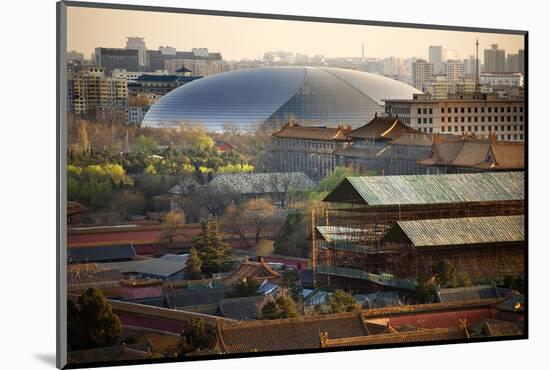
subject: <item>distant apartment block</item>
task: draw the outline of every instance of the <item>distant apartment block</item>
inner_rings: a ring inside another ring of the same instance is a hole
[[[523,86],[523,75],[518,72],[507,72],[495,73],[485,72],[480,74],[480,83],[492,86]]]
[[[413,86],[418,89],[421,90],[424,84],[432,81],[433,71],[433,65],[425,60],[423,59],[417,59],[412,65],[412,78]]]
[[[91,68],[84,71],[80,71],[74,78],[68,80],[68,93],[72,95],[71,108],[75,115],[95,119],[100,119],[110,121],[125,121],[125,112],[128,101],[128,88],[127,81],[123,79],[117,79],[105,76],[103,69],[99,68]]]
[[[505,72],[505,49],[499,49],[497,44],[493,44],[490,49],[484,49],[484,72]]]
[[[402,122],[425,133],[438,133],[452,135],[473,135],[481,137],[488,137],[490,133],[496,135],[496,140],[507,141],[524,141],[524,99],[502,99],[498,95],[481,93],[471,94],[450,94],[448,99],[442,100],[433,99],[428,95],[414,95],[413,99],[405,100],[386,100],[385,105],[386,114],[397,115]]]

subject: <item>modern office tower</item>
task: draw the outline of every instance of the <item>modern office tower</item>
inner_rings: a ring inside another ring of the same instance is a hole
[[[105,74],[110,75],[113,69],[125,69],[128,71],[140,71],[139,56],[139,51],[134,49],[106,48],[99,47],[95,49],[95,56],[96,66],[103,69]]]
[[[146,45],[144,41],[144,38],[140,37],[127,37],[127,41],[125,49],[132,50],[138,50],[138,62],[140,67],[144,67],[147,63],[146,59],[147,55]]]
[[[454,83],[458,83],[463,82],[465,74],[464,62],[459,60],[447,60],[444,64],[446,78],[447,82]]]
[[[417,59],[412,66],[412,78],[413,86],[418,89],[422,90],[424,84],[432,81],[433,75],[433,65],[425,60],[423,59]]]
[[[391,115],[398,114],[401,121],[409,126],[426,133],[438,133],[452,135],[473,135],[487,138],[491,134],[496,135],[496,139],[502,141],[524,141],[524,100],[520,98],[513,98],[503,99],[497,94],[473,93],[450,94],[447,99],[441,100],[433,99],[430,95],[420,94],[414,95],[413,99],[385,99],[385,113]]]
[[[440,45],[438,46],[429,46],[429,60],[428,60],[433,66],[433,73],[435,74],[439,74],[444,72],[442,63],[443,53],[442,46]]]
[[[492,44],[490,49],[484,49],[484,72],[505,72],[505,49],[498,49],[498,44]]]

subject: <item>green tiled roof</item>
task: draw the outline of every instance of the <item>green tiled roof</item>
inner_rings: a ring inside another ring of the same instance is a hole
[[[524,215],[517,215],[515,216],[475,217],[463,218],[437,219],[410,221],[398,221],[394,227],[400,228],[412,242],[415,247],[446,246],[476,244],[483,244],[503,242],[517,242],[524,241]]]
[[[450,203],[507,201],[518,200],[524,200],[524,172],[497,172],[493,173],[480,173],[458,174],[432,175],[382,176],[366,176],[348,177],[323,200],[330,202],[346,202],[351,199],[361,199],[370,206],[405,205],[441,204]]]

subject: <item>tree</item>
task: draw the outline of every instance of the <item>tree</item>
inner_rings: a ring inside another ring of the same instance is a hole
[[[196,249],[203,263],[202,268],[203,273],[209,275],[228,270],[229,266],[229,262],[232,255],[232,251],[227,243],[223,242],[219,229],[219,225],[216,219],[204,220],[201,220],[201,232],[194,238],[193,243],[194,248]]]
[[[113,345],[116,343],[121,333],[121,324],[117,315],[112,312],[111,306],[106,300],[101,290],[94,288],[89,288],[79,297],[77,303],[68,299],[68,318],[67,325],[68,347],[69,351],[80,350]]]
[[[232,292],[228,293],[226,297],[232,298],[243,297],[247,297],[259,295],[258,291],[260,284],[256,280],[252,279],[244,279],[235,285]]]
[[[181,333],[178,351],[180,356],[184,356],[188,353],[208,348],[211,344],[215,335],[215,331],[214,327],[208,324],[202,319],[198,319],[192,318],[187,323],[187,328]]]
[[[509,289],[515,290],[521,293],[525,292],[524,291],[524,282],[523,277],[519,276],[515,276],[507,275],[503,280],[503,286]]]
[[[152,154],[158,152],[159,148],[158,144],[152,137],[147,137],[142,134],[137,137],[134,142],[132,146],[132,152],[137,153]]]
[[[193,280],[201,279],[202,275],[201,269],[202,265],[202,261],[199,256],[197,250],[191,247],[188,259],[187,259],[185,271],[188,279]]]
[[[165,226],[160,235],[160,242],[170,248],[174,247],[176,243],[176,238],[182,235],[180,228],[183,224],[185,215],[180,212],[169,212],[165,217]]]
[[[229,231],[240,238],[250,248],[258,244],[261,238],[266,236],[268,232],[273,226],[276,219],[275,214],[275,207],[271,202],[263,198],[258,199],[252,199],[247,201],[242,205],[231,204],[226,209],[223,218],[227,225]],[[254,245],[251,245],[249,236],[251,230]]]
[[[456,270],[454,266],[448,259],[445,259],[440,261],[434,266],[433,270],[439,283],[443,286],[448,287],[458,287],[457,274]]]
[[[132,190],[127,189],[123,189],[115,193],[111,202],[111,209],[120,216],[120,218],[127,220],[133,215],[139,212],[143,212],[145,207],[145,200],[143,195],[139,192]]]
[[[274,250],[276,254],[299,257],[308,257],[309,251],[309,245],[307,239],[307,230],[304,215],[300,212],[288,214],[282,227],[278,233],[274,243]]]
[[[354,310],[358,307],[358,303],[354,297],[349,293],[342,290],[337,290],[331,295],[327,296],[326,302],[330,307],[332,313],[345,312],[349,312]]]
[[[465,272],[462,272],[457,274],[457,285],[460,287],[467,287],[472,285],[472,283],[469,275]]]
[[[298,311],[297,311],[295,303],[292,298],[285,294],[280,294],[276,299],[267,301],[262,307],[261,311],[262,313],[262,319],[269,319],[267,320],[290,318],[298,316]]]
[[[430,280],[426,281],[422,279],[419,279],[415,295],[416,302],[420,304],[429,303],[434,303],[435,297],[437,291],[437,287],[434,281]]]
[[[297,270],[289,270],[285,272],[284,271],[283,276],[282,285],[288,289],[293,300],[297,302],[300,302],[302,298],[302,289],[300,275]]]

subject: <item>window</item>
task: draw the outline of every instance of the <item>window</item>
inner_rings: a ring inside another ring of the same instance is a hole
[[[425,107],[423,110],[423,114],[427,114],[427,110]]]
[[[511,116],[507,116],[507,121],[510,122],[511,122]]]
[[[481,118],[480,116],[481,122],[485,122],[485,117],[482,116]]]
[[[501,127],[501,131],[505,131],[505,127],[503,124]]]
[[[517,107],[513,107],[513,111],[514,113],[517,112]]]
[[[471,122],[471,117],[467,117],[467,121],[470,122]]]
[[[484,113],[484,109],[485,111],[484,107],[479,108],[481,109],[481,113]]]
[[[431,118],[428,119],[428,120],[431,125],[433,123],[433,119]]]
[[[433,128],[431,127],[427,130],[429,130],[429,133],[433,133]]]
[[[474,122],[478,122],[478,118],[476,115],[474,118]]]
[[[507,107],[507,112],[510,113],[511,111],[511,107]]]
[[[417,110],[417,114],[420,114],[418,115],[422,114],[422,112],[421,108],[418,108]]]
[[[417,121],[418,124],[421,124],[421,118],[418,118]]]
[[[441,117],[441,122],[445,122],[445,117]]]
[[[445,110],[442,106],[441,111],[442,114],[445,113]]]
[[[461,107],[461,113],[464,113],[465,112],[465,108],[463,107]]]
[[[471,132],[472,130],[472,126],[468,126],[468,131]]]
[[[504,107],[501,107],[500,112],[503,113],[504,113]]]
[[[508,131],[511,131],[511,125],[508,125],[507,128]]]
[[[478,130],[478,126],[474,126],[474,131],[477,132]]]
[[[429,108],[429,113],[430,115],[434,113],[433,112],[432,108]]]
[[[459,117],[461,118],[461,122],[465,122],[465,117]]]
[[[454,109],[454,113],[458,113],[458,109],[456,106]]]
[[[427,118],[424,118],[423,121],[424,124],[428,123],[427,122]]]
[[[517,125],[514,125],[513,128],[514,131],[517,131]]]
[[[463,126],[461,126],[461,132],[464,132],[465,131],[465,127]]]
[[[519,107],[519,112],[522,113],[523,113],[523,107]]]
[[[468,113],[471,113],[471,107],[468,107]]]
[[[488,122],[492,122],[492,118],[490,115],[488,118]]]
[[[492,107],[488,107],[488,113],[492,113]]]
[[[457,132],[458,132],[458,126],[454,126],[454,131]]]
[[[517,116],[513,116],[513,121],[516,122],[517,122]]]
[[[452,108],[448,107],[447,111],[450,115],[451,111],[451,109]]]
[[[485,130],[485,126],[480,126],[481,131],[484,132]],[[477,126],[476,127],[477,129]]]
[[[458,117],[454,117],[454,121],[455,123],[458,122]]]

